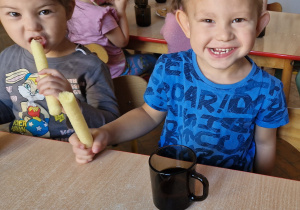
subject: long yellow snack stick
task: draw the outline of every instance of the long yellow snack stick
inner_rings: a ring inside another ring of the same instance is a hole
[[[73,93],[65,91],[59,94],[59,100],[63,107],[80,141],[88,148],[92,147],[93,142],[93,138],[90,132],[86,122],[82,114],[75,97]]]
[[[42,70],[43,69],[48,68],[48,64],[44,51],[43,47],[40,43],[40,42],[33,39],[32,38],[31,44],[31,48],[32,52],[36,65],[37,70],[38,72]],[[61,107],[59,101],[53,96],[45,96],[49,111],[50,114],[54,116],[57,115],[59,115],[61,112]],[[47,75],[43,75],[43,77],[45,76]]]

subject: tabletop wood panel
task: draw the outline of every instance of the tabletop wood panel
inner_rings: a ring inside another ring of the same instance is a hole
[[[8,133],[0,132],[0,184],[1,188],[0,201],[0,209],[129,209],[155,209],[152,199],[148,160],[149,156],[111,150],[107,150],[98,155],[95,160],[90,163],[82,165],[76,163],[69,143]],[[188,209],[299,209],[300,182],[291,180],[214,167],[201,165],[197,165],[197,171],[206,176],[209,181],[210,186],[208,198],[201,202],[196,202]]]
[[[299,60],[300,58],[300,14],[296,14],[279,12],[275,12],[269,11],[270,15],[270,21],[266,28],[266,33],[264,37],[256,39],[255,44],[253,49],[254,51],[267,52],[271,53],[276,54],[288,55],[293,56],[299,57],[297,60]]]
[[[0,195],[0,209],[10,209],[14,208],[27,209],[62,209],[101,209],[101,207],[108,207],[112,209],[122,209],[132,206],[136,209],[141,209],[145,206],[153,206],[152,202],[151,191],[149,183],[150,179],[147,163],[148,157],[140,155],[139,158],[132,158],[132,154],[124,152],[106,151],[95,161],[89,164],[81,165],[76,163],[72,152],[71,147],[68,143],[42,139],[31,139],[30,137],[18,135],[11,135],[0,132],[0,184],[2,193]]]
[[[128,21],[129,29],[129,34],[131,35],[143,37],[147,37],[159,39],[163,39],[163,37],[160,33],[160,29],[162,28],[165,19],[156,15],[155,12],[157,9],[166,7],[171,4],[171,1],[167,1],[167,3],[158,3],[157,4],[155,0],[148,0],[148,4],[150,5],[151,9],[151,25],[148,27],[143,27],[137,26],[136,21],[136,19],[134,7],[134,0],[128,0],[127,8],[126,9],[126,13]]]

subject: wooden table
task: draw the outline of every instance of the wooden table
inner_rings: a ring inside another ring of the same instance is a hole
[[[156,15],[155,11],[160,8],[164,8],[168,7],[172,2],[169,0],[165,3],[156,3],[155,0],[148,0],[148,3],[151,7],[151,25],[147,27],[143,27],[137,26],[134,8],[134,0],[128,0],[128,4],[126,10],[127,17],[129,26],[129,30],[130,38],[129,43],[126,48],[128,49],[132,49],[137,51],[141,51],[157,53],[163,54],[168,52],[167,44],[163,37],[160,33],[162,27],[165,19]]]
[[[266,35],[262,38],[257,38],[254,46],[249,56],[258,64],[256,65],[273,68],[283,69],[282,77],[281,79],[284,85],[284,91],[288,102],[289,96],[291,79],[293,67],[292,65],[294,60],[300,60],[300,29],[299,25],[300,21],[300,14],[285,13],[279,12],[270,12],[271,18],[270,22],[266,28]],[[136,25],[135,14],[133,10],[134,6],[134,0],[129,0],[129,3],[127,7],[127,15],[129,24],[130,42],[126,48],[138,51],[143,51],[157,53],[168,53],[167,44],[160,32],[160,30],[164,23],[164,19],[156,15],[155,12],[158,8],[168,7],[172,1],[168,1],[164,4],[158,4],[153,0],[149,0],[149,4],[151,7],[151,15],[152,24],[148,27],[140,27]]]
[[[110,150],[103,151],[92,163],[82,165],[76,164],[71,148],[68,143],[8,133],[0,131],[0,184],[1,188],[0,201],[0,209],[131,209],[156,209],[153,203],[152,198],[148,160],[149,156]],[[193,203],[190,209],[295,209],[300,208],[300,182],[286,179],[272,177],[202,165],[197,165],[197,170],[208,178],[210,185],[209,196],[205,201]]]

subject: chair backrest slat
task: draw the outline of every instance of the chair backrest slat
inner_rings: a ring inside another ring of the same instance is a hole
[[[286,141],[296,148],[299,152],[300,150],[300,108],[288,108],[290,122],[286,125],[279,128],[278,129],[278,137]]]
[[[113,79],[115,94],[119,105],[119,109],[121,114],[122,115],[131,110],[138,107],[142,106],[144,103],[144,93],[147,87],[147,81],[141,77],[139,76],[129,75],[124,76],[118,77]],[[131,148],[133,152],[137,153],[138,151],[137,140],[133,140],[132,142],[131,140]]]

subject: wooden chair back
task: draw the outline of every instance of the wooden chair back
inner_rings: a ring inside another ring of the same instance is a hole
[[[141,77],[139,76],[129,75],[124,76],[118,77],[113,79],[113,82],[115,90],[115,94],[119,105],[119,109],[121,114],[122,115],[129,111],[133,109],[141,106],[144,104],[144,100],[143,96],[147,86],[147,81]],[[136,153],[137,153],[138,150],[137,145],[137,141],[133,139],[131,146],[132,151]]]
[[[267,10],[271,11],[282,12],[282,5],[280,3],[276,2],[268,4],[267,5]]]
[[[278,129],[278,137],[286,141],[293,146],[300,152],[300,108],[288,108],[290,122],[286,125],[279,128]]]
[[[91,44],[83,45],[87,48],[92,52],[96,54],[99,58],[101,60],[105,63],[107,63],[109,58],[106,50],[104,47],[98,44],[93,43]]]
[[[299,70],[295,78],[295,80],[296,86],[300,97],[300,70]]]
[[[14,43],[14,42],[8,35],[3,27],[3,26],[0,22],[0,52],[1,52],[6,48],[16,43]]]

